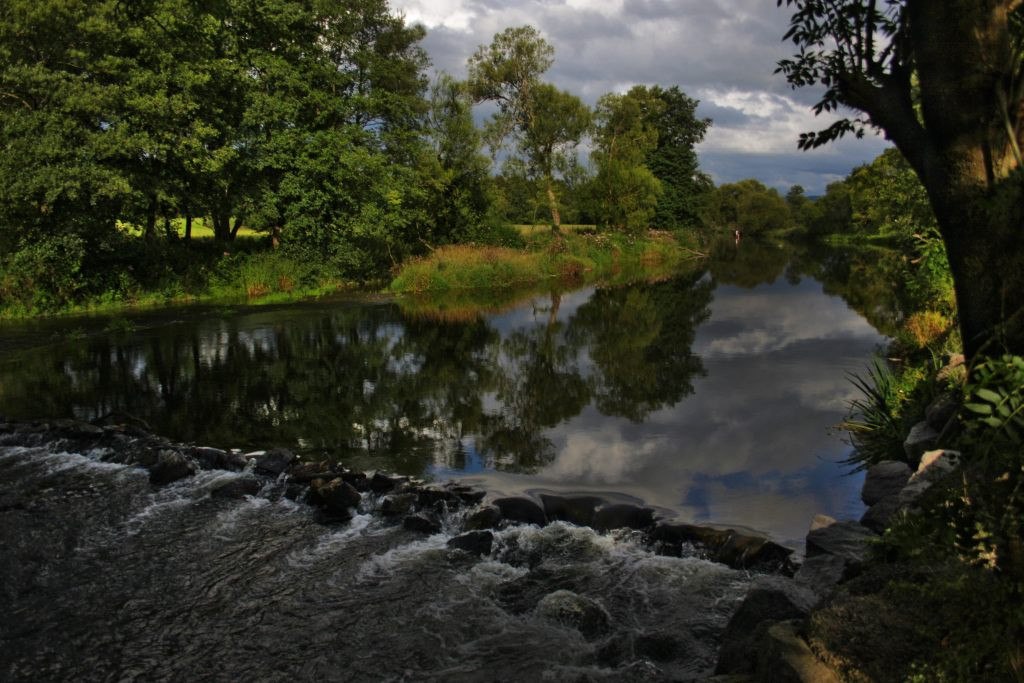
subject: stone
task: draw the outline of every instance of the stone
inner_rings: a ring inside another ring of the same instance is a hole
[[[486,491],[459,484],[449,484],[448,489],[463,503],[467,505],[478,505],[486,496]]]
[[[361,500],[360,492],[339,477],[330,480],[318,479],[313,481],[310,487],[308,499],[311,504],[321,508],[334,515],[344,518],[351,518],[350,509],[358,506]]]
[[[757,680],[785,683],[840,683],[841,679],[836,672],[818,659],[798,631],[800,622],[796,620],[788,620],[771,625],[760,640],[757,655]]]
[[[907,483],[911,475],[911,471],[908,465],[903,462],[889,460],[880,462],[868,468],[861,494],[861,498],[865,505],[871,506],[887,496],[898,494]]]
[[[458,509],[461,505],[461,499],[453,492],[445,488],[436,486],[429,486],[420,489],[418,492],[418,504],[425,507],[434,507],[440,510],[451,510]]]
[[[889,528],[899,511],[905,507],[904,501],[901,496],[904,489],[899,493],[887,496],[876,502],[866,510],[860,520],[860,524],[880,534]]]
[[[777,571],[787,568],[790,564],[790,560],[793,550],[780,545],[766,538],[738,533],[732,533],[727,536],[724,542],[711,552],[712,559],[735,569],[759,568]]]
[[[381,500],[380,509],[381,514],[387,516],[397,516],[407,514],[412,510],[416,502],[416,495],[411,493],[395,494],[386,496]]]
[[[224,470],[237,472],[241,471],[245,468],[247,461],[243,456],[220,449],[209,447],[195,447],[192,451],[192,456],[197,462],[200,469],[207,470]]]
[[[658,522],[651,533],[651,539],[670,546],[678,554],[678,548],[684,543],[699,544],[705,547],[718,547],[724,543],[729,534],[729,530],[723,530],[691,524]]]
[[[940,434],[925,421],[921,421],[913,426],[903,444],[904,450],[907,457],[907,461],[912,468],[916,468],[920,462],[922,454],[927,451],[934,449]]]
[[[684,660],[691,651],[691,645],[682,638],[680,634],[664,632],[642,633],[635,637],[633,645],[636,656],[659,662],[668,662]]]
[[[218,498],[238,499],[248,496],[252,496],[258,494],[262,487],[262,483],[255,477],[251,476],[230,477],[215,482],[209,489],[211,497]]]
[[[340,476],[344,481],[360,492],[366,492],[371,490],[370,484],[370,480],[364,472],[343,469]]]
[[[877,536],[869,529],[854,521],[838,521],[823,515],[816,515],[806,539],[806,551],[808,557],[824,554],[840,557],[846,561],[848,568],[860,566],[867,557],[869,541]]]
[[[489,531],[471,531],[450,539],[447,543],[448,547],[465,551],[477,555],[486,556],[490,554],[493,542],[493,534]]]
[[[832,555],[819,555],[807,558],[794,575],[793,579],[798,583],[809,588],[820,598],[827,598],[833,593],[837,585],[846,578],[846,568],[847,564],[844,558]]]
[[[155,463],[149,469],[149,479],[152,484],[160,486],[194,475],[198,468],[195,462],[179,451],[168,449],[158,451]]]
[[[933,429],[941,433],[948,423],[956,414],[959,408],[959,404],[955,395],[950,392],[945,392],[938,395],[927,407],[925,411],[925,420]]]
[[[964,354],[953,354],[947,363],[937,374],[937,379],[942,382],[948,378],[966,378],[966,360]]]
[[[961,455],[960,451],[940,449],[923,453],[916,472],[910,478],[910,482],[925,481],[933,483],[955,470],[959,463]]]
[[[494,500],[493,504],[498,508],[505,519],[522,523],[543,526],[547,525],[547,518],[542,508],[533,500],[523,497],[506,497]]]
[[[596,510],[592,526],[599,531],[607,531],[620,528],[628,528],[638,530],[649,528],[654,525],[654,509],[627,503],[614,503],[603,506]]]
[[[818,601],[818,596],[806,586],[781,576],[762,576],[755,580],[736,612],[732,615],[724,633],[715,674],[752,674],[757,666],[756,644],[759,638],[770,625],[779,621],[802,618],[808,615]]]
[[[546,494],[541,494],[540,497],[545,514],[549,520],[562,520],[580,526],[593,526],[595,511],[597,507],[605,503],[604,499],[594,496],[562,496]]]
[[[289,480],[295,483],[310,483],[316,479],[332,479],[340,477],[340,473],[334,470],[331,463],[324,461],[315,461],[313,462],[298,462],[292,465],[288,470],[288,476]]]
[[[463,525],[464,529],[469,530],[476,530],[497,529],[503,518],[501,511],[497,506],[491,505],[486,505],[474,511],[467,516]]]
[[[288,449],[280,448],[276,448],[266,451],[260,451],[246,455],[251,459],[255,461],[255,471],[274,476],[278,475],[285,471],[293,462],[297,460],[297,456]]]
[[[441,532],[441,525],[439,520],[433,514],[422,512],[405,517],[403,521],[403,527],[408,530],[428,534],[435,534]]]
[[[578,630],[587,640],[592,639],[609,631],[611,619],[604,607],[597,601],[565,589],[555,591],[543,597],[538,603],[535,611],[538,616]]]
[[[408,477],[391,476],[378,471],[370,478],[369,483],[370,490],[375,493],[379,494],[391,491],[399,485],[408,481]]]

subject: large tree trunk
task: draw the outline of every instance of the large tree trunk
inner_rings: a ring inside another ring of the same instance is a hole
[[[212,218],[213,222],[215,240],[219,242],[226,242],[231,240],[231,233],[230,216],[228,212],[220,209],[213,212]]]
[[[157,201],[155,194],[150,199],[146,215],[146,222],[144,235],[145,239],[151,241],[156,239]]]
[[[554,191],[553,180],[549,177],[546,181],[546,189],[551,215],[553,232],[558,233],[560,232],[561,221],[557,198]]]

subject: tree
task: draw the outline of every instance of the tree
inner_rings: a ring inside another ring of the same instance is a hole
[[[775,189],[767,187],[755,179],[746,179],[736,183],[726,184],[715,189],[708,201],[706,218],[711,222],[713,227],[735,229],[739,229],[746,233],[754,233],[785,229],[791,225],[792,218],[788,205]]]
[[[965,355],[971,360],[982,351],[994,353],[996,344],[1015,354],[1024,353],[1024,176],[1021,148],[1024,142],[1024,6],[1023,0],[896,0],[882,4],[872,0],[784,0],[794,11],[787,36],[800,50],[792,59],[783,60],[778,67],[793,87],[824,85],[825,90],[814,111],[833,111],[843,104],[864,116],[841,119],[824,130],[800,136],[802,149],[825,144],[851,132],[860,137],[868,127],[883,131],[905,157],[925,187],[945,243],[954,280]]]
[[[532,175],[544,182],[553,228],[557,234],[561,222],[558,199],[555,190],[555,175],[572,164],[572,153],[590,127],[591,113],[578,97],[539,81],[539,76],[551,66],[554,50],[534,27],[524,26],[507,29],[496,35],[489,46],[480,46],[468,62],[468,88],[476,102],[491,101],[498,103],[498,111],[487,124],[485,135],[494,156],[508,138],[512,138],[520,154],[525,157]]]
[[[702,141],[712,122],[709,118],[697,119],[696,114],[697,100],[690,98],[676,86],[664,89],[659,86],[648,88],[649,95],[661,102],[663,106],[649,109],[649,120],[657,132],[657,146],[647,153],[646,165],[661,184],[662,190],[651,225],[663,229],[690,227],[699,224],[703,202],[712,187],[710,178],[700,171],[695,146]]]
[[[643,86],[636,86],[624,95],[609,93],[599,99],[595,114],[596,124],[594,136],[595,149],[590,156],[598,168],[595,184],[600,221],[616,229],[634,233],[648,228],[662,191],[662,184],[646,165],[647,156],[658,147],[658,131],[653,122],[665,108],[665,104]]]

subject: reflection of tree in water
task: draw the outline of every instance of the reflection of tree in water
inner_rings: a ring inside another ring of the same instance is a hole
[[[601,413],[642,421],[651,411],[675,403],[692,391],[691,380],[703,367],[690,350],[696,325],[707,317],[712,284],[692,278],[597,291],[566,320],[558,320],[559,296],[553,295],[546,319],[502,335],[483,319],[448,324],[403,317],[394,305],[358,306],[314,310],[290,309],[169,326],[126,340],[104,335],[80,343],[22,352],[16,362],[0,366],[0,411],[14,418],[72,415],[88,420],[116,411],[146,419],[156,431],[176,439],[223,447],[292,447],[313,455],[324,453],[359,467],[379,467],[420,474],[432,463],[461,468],[473,453],[491,467],[527,472],[550,462],[555,453],[545,431],[576,416],[592,402]]]
[[[775,282],[783,273],[793,254],[792,245],[772,244],[749,238],[737,243],[730,239],[716,240],[710,248],[709,270],[716,283],[732,285],[748,289]]]

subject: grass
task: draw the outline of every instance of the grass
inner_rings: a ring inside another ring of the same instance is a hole
[[[642,237],[632,238],[619,234],[594,234],[587,232],[565,231],[560,238],[533,225],[521,228],[528,245],[522,250],[499,247],[468,245],[455,245],[436,249],[429,256],[406,263],[389,286],[392,292],[403,294],[441,293],[472,290],[482,291],[521,288],[549,281],[580,283],[617,277],[633,278],[648,272],[667,272],[694,258],[695,252],[679,242],[669,234],[652,232]]]

